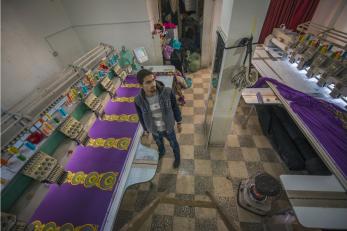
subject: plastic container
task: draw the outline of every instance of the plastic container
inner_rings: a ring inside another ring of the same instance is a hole
[[[27,143],[26,141],[24,145],[31,150],[35,150],[36,149],[36,145],[32,144],[32,143],[27,141]]]

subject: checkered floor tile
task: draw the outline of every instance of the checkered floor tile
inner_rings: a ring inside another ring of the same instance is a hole
[[[124,195],[116,221],[115,231],[129,221],[156,197],[157,193],[168,190],[169,196],[182,200],[191,200],[210,201],[205,192],[210,190],[217,198],[218,204],[222,206],[233,219],[238,229],[247,230],[263,230],[261,218],[244,210],[237,205],[236,198],[239,183],[242,179],[250,176],[258,171],[265,171],[278,178],[279,175],[288,171],[283,164],[262,132],[255,112],[250,118],[246,128],[242,128],[241,122],[250,109],[241,99],[224,148],[212,148],[207,151],[204,150],[205,139],[203,131],[204,114],[211,74],[208,68],[189,75],[193,80],[193,87],[184,91],[186,105],[182,108],[183,120],[183,132],[178,135],[181,151],[181,163],[179,169],[173,169],[172,164],[174,160],[172,150],[166,142],[166,154],[160,161],[160,165],[152,183],[146,183],[130,187]],[[216,209],[185,206],[169,204],[159,204],[155,211],[142,226],[142,230],[176,230],[180,231],[189,230],[209,231],[218,230],[228,230],[224,224]],[[282,207],[288,206],[286,199],[282,197],[277,206]],[[293,230],[307,230],[297,225]],[[228,180],[225,176],[229,176],[232,180]],[[152,147],[157,148],[153,143]]]

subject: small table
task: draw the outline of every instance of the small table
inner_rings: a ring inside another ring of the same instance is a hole
[[[159,72],[163,74],[157,76],[156,79],[164,83],[165,86],[168,87],[172,88],[173,82],[173,78],[172,74],[170,76],[169,73],[173,73],[175,72],[175,67],[171,65],[161,65],[159,66],[144,66],[144,68],[149,70],[155,73]],[[168,74],[165,74],[166,73]]]
[[[252,63],[260,74],[263,76],[267,76],[275,79],[282,83],[283,83],[294,89],[335,104],[340,107],[344,107],[346,103],[341,99],[334,99],[330,97],[326,89],[320,87],[316,84],[314,79],[309,79],[305,77],[305,70],[298,71],[296,67],[297,64],[290,64],[287,60],[283,60],[278,53],[263,46],[257,46],[252,59]],[[291,109],[290,102],[281,95],[274,84],[267,82],[268,85],[281,102],[284,107],[293,120],[323,161],[331,171],[337,178],[343,187],[347,190],[347,179],[342,171],[332,157],[323,146],[319,140],[315,136],[300,117]]]
[[[281,175],[280,178],[294,212],[300,224],[305,227],[312,228],[335,229],[347,229],[347,194],[334,175],[328,176],[297,175]]]
[[[144,68],[149,70],[153,72],[175,72],[175,66],[171,65],[157,65],[153,66],[144,66]]]
[[[280,100],[278,98],[270,88],[245,88],[247,89],[243,89],[241,94],[243,99],[244,99],[245,103],[251,105],[251,108],[247,115],[246,115],[245,119],[242,124],[242,128],[246,126],[251,115],[255,109],[255,105],[270,105],[281,104]]]

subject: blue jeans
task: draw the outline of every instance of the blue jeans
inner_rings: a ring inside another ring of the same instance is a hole
[[[164,155],[165,153],[164,141],[163,138],[165,137],[169,142],[174,154],[175,158],[176,161],[180,161],[180,150],[179,145],[177,141],[176,135],[174,130],[170,132],[165,131],[163,132],[159,132],[156,134],[152,134],[155,141],[158,147],[159,155],[160,156]]]

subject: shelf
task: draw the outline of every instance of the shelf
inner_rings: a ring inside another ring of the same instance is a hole
[[[261,104],[281,104],[277,97],[274,93],[270,88],[246,88],[244,89],[243,89],[241,94],[246,104],[252,104],[250,105]]]

